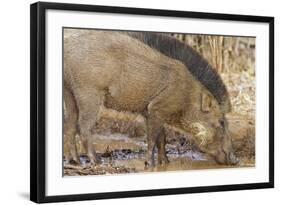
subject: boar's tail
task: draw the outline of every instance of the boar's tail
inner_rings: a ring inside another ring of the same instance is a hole
[[[200,81],[214,96],[218,102],[223,113],[231,112],[231,105],[228,92],[225,85],[222,80],[220,76],[212,66],[196,51],[190,46],[170,36],[154,32],[127,32],[128,35],[144,43],[154,49],[169,57],[180,61],[187,67],[194,77]]]

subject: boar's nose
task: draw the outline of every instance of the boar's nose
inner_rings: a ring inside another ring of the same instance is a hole
[[[235,165],[239,163],[239,159],[235,156],[233,152],[230,152],[227,158],[227,164],[231,165]]]
[[[239,163],[239,159],[235,156],[233,152],[225,153],[227,152],[218,152],[218,153],[215,157],[215,159],[218,164],[231,165],[235,165]]]

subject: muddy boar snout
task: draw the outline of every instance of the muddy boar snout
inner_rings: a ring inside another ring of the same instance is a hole
[[[233,165],[235,165],[239,163],[239,159],[237,158],[233,152],[233,151],[228,153],[224,151],[219,151],[219,152],[215,157],[216,162],[220,164]]]
[[[233,152],[231,152],[228,157],[227,163],[230,165],[235,165],[239,163],[239,159],[237,158]]]
[[[217,127],[217,131],[216,133],[218,138],[220,142],[220,145],[215,156],[214,157],[216,161],[220,164],[233,165],[235,165],[239,163],[239,159],[235,156],[233,149],[232,143],[232,139],[228,128],[228,123],[226,119],[224,118],[223,118],[219,120],[219,126]]]
[[[223,124],[217,133],[222,136],[221,148],[218,152],[218,153],[215,157],[216,161],[221,164],[234,165],[236,165],[239,161],[239,160],[235,155],[233,149],[232,142],[230,134],[228,130],[227,121],[225,120]]]

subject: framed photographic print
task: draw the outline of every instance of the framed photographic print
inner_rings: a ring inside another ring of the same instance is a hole
[[[191,193],[266,188],[274,188],[274,18],[270,17],[132,8],[40,2],[31,5],[31,138],[30,199],[37,203],[47,202],[71,201]]]

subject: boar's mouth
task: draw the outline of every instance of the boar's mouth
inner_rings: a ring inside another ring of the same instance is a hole
[[[214,157],[216,161],[218,164],[231,165],[237,165],[239,163],[239,159],[234,155],[233,151],[229,152],[225,152],[223,149],[223,151],[219,151]]]

